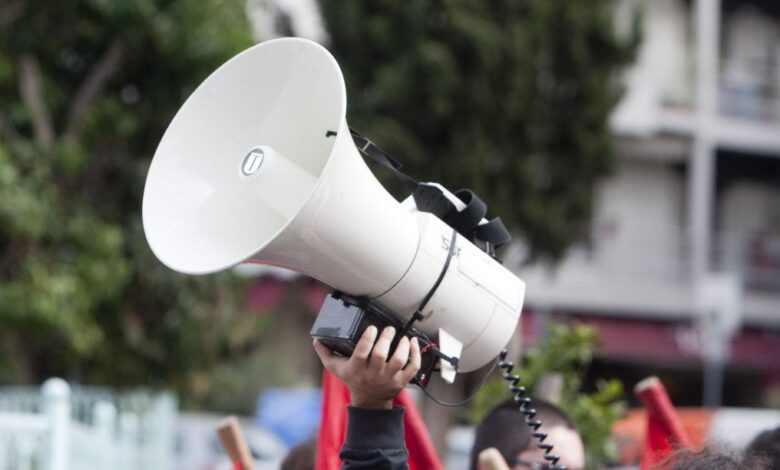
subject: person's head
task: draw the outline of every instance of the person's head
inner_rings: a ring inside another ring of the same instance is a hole
[[[687,451],[683,451],[677,454],[674,454],[671,460],[673,462],[669,470],[743,470],[740,462],[733,457],[728,455],[707,451],[695,452]]]
[[[660,470],[664,469],[673,470],[768,470],[774,468],[767,465],[767,462],[761,458],[755,458],[747,454],[742,457],[737,455],[733,455],[727,451],[706,448],[700,451],[696,452],[687,449],[678,451],[674,453],[667,459],[656,467],[654,469]]]
[[[311,437],[297,444],[292,448],[290,450],[282,463],[280,469],[283,470],[313,470],[314,468],[316,451],[316,437]]]
[[[747,456],[751,456],[763,458],[771,463],[771,468],[780,468],[780,426],[772,430],[768,430],[761,433],[749,444],[745,452]]]
[[[536,446],[537,441],[532,436],[530,427],[526,423],[516,404],[509,400],[493,408],[482,420],[476,428],[474,444],[471,453],[471,469],[476,470],[478,454],[488,448],[492,447],[497,449],[513,470],[527,470],[532,467],[521,462],[528,462],[534,464],[545,464],[544,452]],[[574,424],[566,414],[556,406],[542,400],[534,399],[530,407],[537,411],[536,418],[543,423],[539,430],[549,435],[545,442],[554,445],[553,453],[561,457],[559,464],[564,465],[570,470],[581,470],[584,466],[584,447]]]

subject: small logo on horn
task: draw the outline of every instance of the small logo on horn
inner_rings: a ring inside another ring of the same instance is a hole
[[[243,159],[241,165],[240,171],[242,176],[246,177],[250,177],[255,175],[261,167],[265,157],[264,152],[261,148],[257,147],[249,151]]]

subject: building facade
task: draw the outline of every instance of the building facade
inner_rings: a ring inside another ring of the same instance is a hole
[[[527,324],[531,330],[540,328],[544,317],[574,317],[601,327],[602,345],[600,375],[618,375],[630,385],[644,373],[661,373],[682,403],[690,405],[708,404],[753,405],[777,404],[780,387],[780,253],[780,6],[771,1],[669,0],[623,0],[618,2],[617,25],[625,28],[634,12],[641,11],[644,38],[635,63],[625,75],[625,95],[612,116],[617,161],[615,173],[599,187],[591,239],[572,248],[555,270],[543,265],[517,268],[527,285]]]

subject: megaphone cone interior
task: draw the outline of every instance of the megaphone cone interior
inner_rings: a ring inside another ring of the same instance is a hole
[[[144,227],[152,250],[166,265],[178,271],[194,274],[211,273],[238,264],[258,251],[292,220],[311,195],[331,153],[335,140],[325,138],[326,129],[337,130],[344,118],[346,107],[344,83],[338,66],[329,54],[303,40],[285,40],[279,44],[273,41],[251,48],[236,56],[213,73],[189,98],[176,115],[161,141],[149,172],[144,195],[143,212]],[[247,165],[252,157],[260,165]]]
[[[325,136],[327,130],[338,131],[345,117],[346,103],[344,84],[339,67],[327,51],[307,40],[284,39],[265,43],[244,51],[215,71],[189,98],[172,121],[159,146],[149,172],[144,195],[143,216],[146,234],[153,251],[168,266],[178,271],[195,274],[211,273],[238,264],[254,254],[284,229],[311,196],[332,152],[336,140]]]

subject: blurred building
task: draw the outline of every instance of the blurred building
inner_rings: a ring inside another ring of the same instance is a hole
[[[776,403],[780,386],[780,4],[774,1],[684,0],[620,0],[616,20],[619,28],[626,27],[633,13],[641,9],[644,38],[636,62],[625,76],[626,92],[612,117],[617,157],[615,173],[599,188],[590,241],[573,248],[556,270],[543,266],[519,269],[527,285],[526,335],[532,336],[546,317],[573,316],[601,327],[601,359],[594,375],[622,377],[629,386],[644,375],[660,373],[675,399],[682,404],[701,405],[702,389],[709,389],[708,404],[753,405]]]

